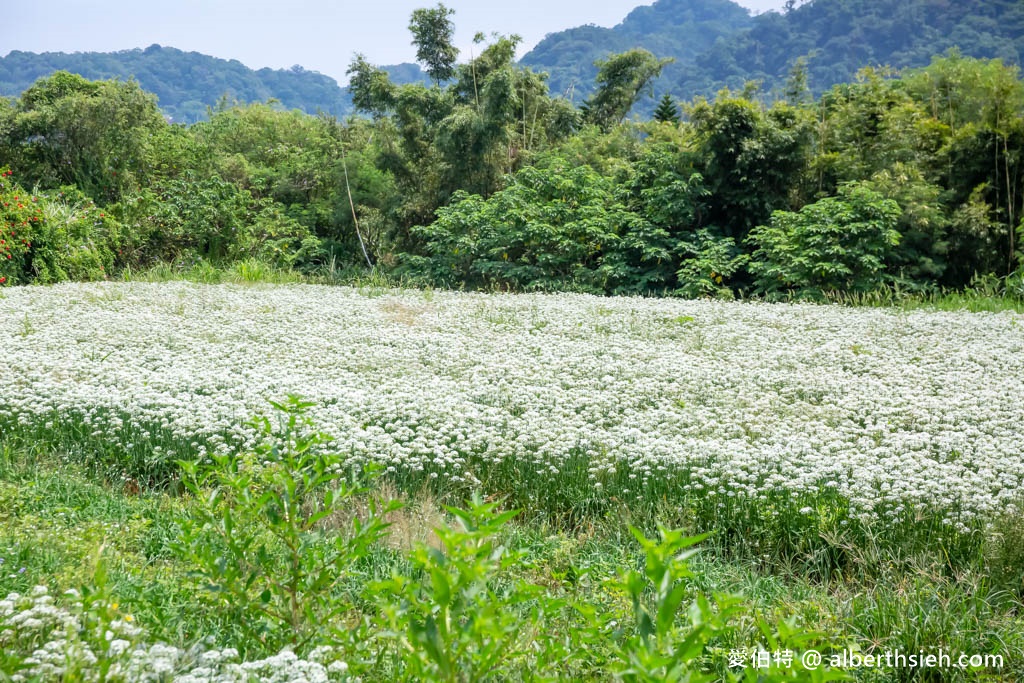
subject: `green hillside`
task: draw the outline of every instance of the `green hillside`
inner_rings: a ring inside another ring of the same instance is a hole
[[[718,42],[691,65],[685,78],[672,84],[680,96],[711,93],[726,85],[736,88],[751,80],[763,80],[766,89],[778,88],[788,76],[789,71],[799,56],[807,57],[809,85],[818,94],[836,84],[851,81],[863,65],[887,65],[898,68],[926,66],[933,56],[955,47],[968,57],[999,58],[1010,64],[1020,64],[1024,55],[1024,4],[1018,0],[813,0],[785,13],[768,13],[754,18],[750,29]]]
[[[751,18],[746,10],[730,0],[660,0],[652,5],[637,7],[614,29],[588,25],[550,34],[520,60],[523,65],[549,73],[551,92],[563,94],[578,102],[591,92],[597,70],[593,62],[612,53],[621,52],[637,47],[645,48],[660,57],[673,57],[677,61],[664,71],[663,83],[680,79],[699,56],[712,48],[718,40],[735,35],[751,25]]]
[[[226,95],[229,100],[243,102],[264,102],[273,97],[288,109],[298,109],[311,114],[321,111],[338,116],[350,114],[353,109],[347,91],[331,77],[296,66],[289,69],[251,69],[237,60],[226,60],[194,52],[187,52],[171,47],[153,45],[147,48],[105,53],[35,53],[15,51],[0,59],[0,96],[17,96],[40,78],[57,71],[68,71],[92,80],[135,78],[144,89],[157,95],[161,111],[175,122],[192,123],[207,118],[207,110]],[[395,81],[401,83],[422,82],[425,77],[417,64],[402,64],[384,67]]]
[[[159,45],[153,45],[145,49],[126,50],[112,53],[34,53],[15,51],[0,60],[0,95],[13,96],[21,93],[39,78],[57,71],[69,71],[90,79],[135,78],[144,89],[157,94],[162,111],[175,121],[191,123],[206,117],[208,108],[226,95],[232,100],[247,102],[277,99],[286,107],[315,113],[320,110],[340,115],[349,112],[350,105],[344,92],[333,78],[295,66],[287,70],[251,69],[236,60],[227,60]]]
[[[765,92],[780,94],[796,60],[806,58],[809,89],[818,95],[835,84],[853,80],[858,69],[866,65],[925,66],[933,56],[956,46],[965,57],[1000,58],[1008,64],[1021,64],[1024,53],[1024,1],[1010,0],[796,0],[790,10],[754,16],[732,0],[662,0],[636,8],[615,28],[584,25],[548,35],[520,61],[522,65],[548,73],[550,90],[580,104],[594,91],[595,60],[640,46],[663,58],[674,58],[654,85],[654,97],[639,101],[636,110],[649,115],[663,93],[685,101],[697,95],[711,96],[724,87],[741,90],[748,81],[760,81]],[[147,48],[108,53],[32,53],[15,51],[0,59],[0,96],[17,96],[39,78],[63,69],[90,79],[135,78],[145,90],[157,94],[162,111],[175,121],[190,123],[205,118],[208,109],[224,97],[242,102],[279,100],[284,107],[343,116],[353,112],[349,94],[333,78],[301,68],[252,70],[239,62],[154,45]],[[425,75],[418,64],[383,67],[395,83],[425,82]]]
[[[616,28],[583,26],[548,35],[521,63],[549,73],[552,91],[571,94],[578,103],[593,90],[594,60],[635,47],[644,47],[659,57],[675,58],[655,85],[656,94],[669,93],[680,99],[713,94],[723,87],[742,88],[748,81],[761,81],[765,90],[779,92],[798,58],[807,57],[809,87],[819,94],[835,84],[850,81],[864,65],[925,66],[932,56],[957,46],[964,55],[982,58],[1001,58],[1009,64],[1020,64],[1024,53],[1024,3],[1016,0],[816,0],[795,3],[790,10],[750,17],[742,7],[728,0],[660,0],[649,6],[638,7]],[[638,107],[646,113],[654,109],[655,99],[648,100]]]

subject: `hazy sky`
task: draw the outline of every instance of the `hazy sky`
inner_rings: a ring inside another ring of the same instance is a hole
[[[286,68],[297,64],[344,81],[346,68],[354,53],[363,52],[373,64],[388,64],[415,61],[407,27],[409,16],[415,8],[436,5],[437,0],[214,0],[0,0],[0,5],[7,5],[0,28],[0,57],[13,50],[36,51],[113,51],[159,44],[241,61],[252,68]],[[548,33],[583,24],[614,26],[644,0],[520,0],[506,3],[493,0],[445,0],[447,6],[456,9],[457,45],[465,51],[472,47],[472,37],[477,31],[521,34],[528,50]],[[785,0],[737,0],[755,13],[780,8]]]

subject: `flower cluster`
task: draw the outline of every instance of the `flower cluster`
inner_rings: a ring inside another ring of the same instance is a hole
[[[45,586],[36,586],[30,595],[10,594],[0,602],[0,646],[7,665],[16,664],[11,681],[54,680],[157,682],[174,680],[180,683],[323,683],[346,680],[347,665],[334,657],[332,648],[318,648],[305,660],[287,650],[264,660],[241,662],[235,649],[203,649],[183,650],[163,643],[150,644],[143,640],[143,630],[121,619],[106,624],[101,633],[92,634],[92,628],[104,606],[86,606],[78,592],[70,591],[63,595],[65,605],[58,605]]]
[[[131,283],[11,289],[0,303],[0,338],[5,339],[5,362],[0,368],[0,423],[26,429],[75,419],[88,434],[167,461],[253,447],[254,432],[243,425],[247,416],[267,410],[267,400],[295,392],[317,403],[310,415],[354,465],[374,460],[385,468],[467,487],[476,485],[488,468],[508,468],[540,498],[582,475],[593,490],[645,495],[671,483],[700,498],[726,501],[791,495],[808,514],[821,493],[848,499],[852,516],[896,519],[912,507],[939,510],[947,523],[1002,510],[1019,501],[1024,484],[1020,445],[1024,422],[1024,319],[1015,313],[983,314],[637,299],[605,299],[576,295],[495,295],[346,289],[308,286],[259,287]]]

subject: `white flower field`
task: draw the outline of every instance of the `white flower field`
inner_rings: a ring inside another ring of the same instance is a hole
[[[311,414],[353,463],[375,460],[390,471],[467,489],[492,485],[499,473],[540,500],[565,486],[592,496],[661,496],[667,492],[710,500],[790,498],[808,515],[823,494],[849,502],[849,514],[864,519],[899,517],[905,510],[934,510],[948,525],[1009,510],[1021,503],[1024,467],[1024,316],[1013,313],[985,314],[541,295],[493,295],[305,286],[211,286],[183,283],[76,284],[6,290],[0,300],[0,427],[19,431],[76,429],[142,458],[185,458],[234,448],[254,438],[244,421],[292,392],[317,403]]]

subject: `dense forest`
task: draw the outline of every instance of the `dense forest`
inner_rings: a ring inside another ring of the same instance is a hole
[[[685,81],[689,67],[718,44],[748,29],[754,22],[747,10],[731,0],[659,0],[653,4],[636,8],[617,26],[610,28],[588,25],[550,34],[522,58],[521,64],[548,73],[551,91],[579,101],[592,93],[597,70],[595,62],[611,54],[642,47],[660,57],[674,59],[657,82],[658,91],[670,91],[682,96],[714,94],[715,90],[696,92]]]
[[[551,34],[521,59],[523,64],[549,73],[552,92],[575,94],[581,99],[591,94],[596,70],[593,61],[636,46],[675,60],[655,83],[655,91],[686,99],[701,95],[712,96],[723,87],[741,89],[748,81],[760,81],[765,93],[782,93],[791,67],[801,58],[807,64],[809,89],[818,96],[835,84],[852,81],[861,67],[887,65],[897,68],[927,66],[932,56],[956,47],[965,55],[981,58],[998,58],[1009,64],[1020,64],[1024,53],[1024,4],[1013,0],[790,0],[783,12],[768,12],[751,18],[743,8],[728,0],[659,0],[650,6],[639,7],[614,29],[586,26]],[[641,102],[640,111],[650,113],[653,103]]]
[[[109,277],[120,270],[162,263],[223,263],[250,258],[305,272],[368,264],[414,281],[444,286],[650,295],[808,297],[892,287],[915,291],[965,287],[984,278],[1020,289],[1024,150],[1024,87],[1018,69],[998,59],[975,59],[950,50],[922,68],[895,71],[868,67],[816,97],[809,91],[810,67],[792,64],[780,99],[767,98],[753,85],[681,104],[663,97],[654,119],[638,123],[627,115],[666,67],[666,61],[638,48],[601,59],[591,95],[578,106],[551,92],[544,77],[516,62],[517,37],[494,37],[462,63],[452,43],[452,12],[440,6],[414,13],[410,26],[427,83],[401,84],[357,54],[349,69],[353,102],[362,115],[345,120],[262,104],[219,107],[208,120],[189,126],[168,124],[152,96],[133,81],[92,81],[63,71],[41,79],[17,98],[0,101],[0,229],[0,283],[11,284]]]

